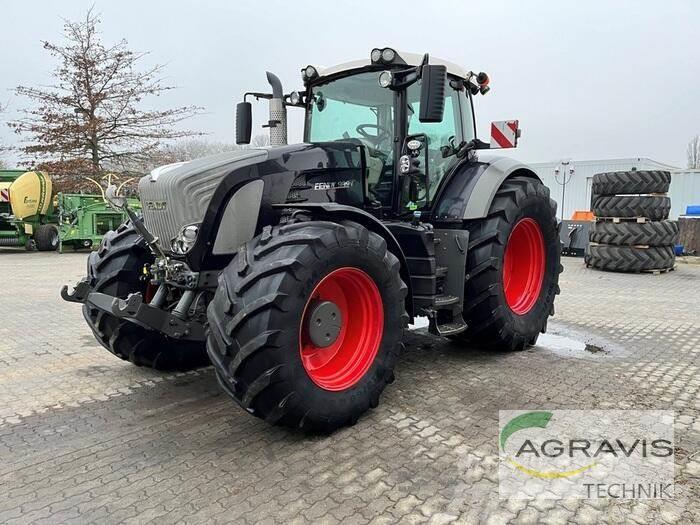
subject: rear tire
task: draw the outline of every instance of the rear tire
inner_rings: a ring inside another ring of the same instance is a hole
[[[613,172],[601,173],[594,175],[592,183],[592,193],[598,195],[634,194],[655,193],[667,193],[670,186],[671,176],[668,171],[621,171],[619,172]]]
[[[271,423],[323,433],[354,423],[367,409],[376,407],[384,387],[394,379],[393,371],[401,346],[401,340],[408,318],[405,309],[406,286],[399,276],[400,262],[388,249],[384,239],[356,223],[314,221],[267,228],[258,236],[244,245],[220,276],[218,289],[208,308],[209,332],[207,341],[209,353],[222,387],[248,412]],[[313,297],[330,276],[336,276],[338,271],[365,275],[359,279],[378,292],[381,316],[357,317],[370,309],[359,288],[349,295],[351,310],[345,310],[341,331],[332,345],[307,354],[307,311]],[[339,359],[363,345],[346,345],[353,321],[359,319],[362,324],[353,326],[365,334],[355,341],[373,340],[372,354],[353,355],[347,360]],[[309,360],[317,357],[324,360],[315,369]],[[333,351],[332,357],[323,351]]]
[[[548,317],[554,313],[554,299],[559,292],[560,254],[561,248],[556,217],[556,204],[549,196],[549,190],[540,181],[526,177],[514,177],[505,181],[496,194],[486,218],[467,222],[466,226],[470,233],[466,270],[466,278],[463,316],[468,325],[468,330],[452,338],[461,342],[501,350],[521,350],[534,343],[539,333],[546,331]],[[523,267],[523,261],[505,254],[509,245],[511,250],[521,246],[522,255],[531,254],[532,258],[520,257],[532,261],[533,268]]]
[[[664,269],[673,268],[675,261],[675,255],[673,247],[669,246],[642,248],[637,248],[630,246],[596,245],[590,245],[584,261],[588,266],[602,270],[625,272],[638,272],[646,270]]]
[[[55,225],[45,224],[37,227],[34,235],[37,251],[53,251],[57,250],[59,243],[59,234],[58,229]]]
[[[625,218],[644,217],[653,220],[663,220],[667,219],[669,214],[671,205],[670,198],[665,196],[631,195],[600,196],[596,195],[593,200],[592,209],[595,216],[600,217],[620,217]]]
[[[89,306],[87,303],[83,307],[83,315],[99,343],[113,354],[136,365],[166,371],[174,370],[181,371],[207,366],[209,362],[204,343],[174,340],[163,335]],[[153,261],[153,257],[143,239],[128,221],[115,231],[110,231],[104,237],[99,249],[89,255],[87,269],[93,291],[107,294],[115,297],[126,298],[130,293],[145,292],[146,284],[143,279],[143,266]]]

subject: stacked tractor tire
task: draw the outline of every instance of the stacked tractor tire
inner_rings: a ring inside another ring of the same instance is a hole
[[[599,173],[593,177],[592,190],[592,209],[596,220],[591,229],[585,260],[586,266],[609,271],[632,272],[656,272],[666,271],[674,267],[675,259],[674,246],[678,237],[678,222],[668,220],[671,202],[667,194],[671,178],[670,173],[666,171],[633,171]]]

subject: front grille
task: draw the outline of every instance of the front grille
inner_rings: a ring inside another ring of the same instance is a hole
[[[161,246],[165,249],[169,249],[170,242],[184,225],[201,222],[212,195],[224,174],[217,173],[213,176],[209,174],[202,174],[195,177],[169,181],[160,181],[140,185],[140,194],[144,222],[149,231],[161,240]]]
[[[168,170],[163,170],[157,177],[145,176],[139,181],[139,193],[144,223],[151,233],[159,238],[161,247],[165,250],[170,250],[170,242],[184,225],[201,222],[214,192],[224,176],[237,168],[259,162],[267,158],[267,152],[263,150],[240,150],[195,160]]]

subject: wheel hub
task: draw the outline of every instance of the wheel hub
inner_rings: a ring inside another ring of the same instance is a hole
[[[377,285],[367,273],[355,267],[342,267],[328,273],[312,291],[303,312],[299,332],[299,342],[302,365],[312,381],[325,390],[334,391],[343,391],[357,384],[370,368],[379,350],[383,334],[384,312],[382,298]]]
[[[531,311],[539,297],[546,269],[544,238],[539,224],[533,218],[522,218],[514,227],[509,237],[505,250],[503,264],[503,284],[506,301],[510,309],[517,315],[524,315]]]
[[[308,326],[307,328],[310,340],[317,348],[325,348],[332,345],[337,339],[342,327],[342,317],[338,305],[331,301],[318,301],[312,305],[308,317]]]

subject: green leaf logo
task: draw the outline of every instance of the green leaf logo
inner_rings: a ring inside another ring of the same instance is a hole
[[[541,411],[537,412],[530,412],[517,416],[507,423],[501,431],[500,436],[500,447],[505,453],[505,443],[512,434],[523,429],[536,427],[541,428],[545,428],[549,422],[552,416],[552,413],[547,411]]]

